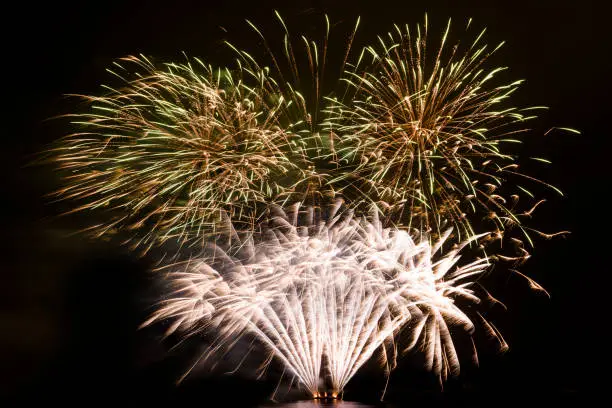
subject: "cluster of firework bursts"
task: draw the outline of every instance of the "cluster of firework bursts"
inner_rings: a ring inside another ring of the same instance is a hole
[[[480,31],[469,44],[449,43],[450,21],[439,41],[429,43],[427,21],[413,28],[396,26],[373,45],[354,51],[352,46],[360,20],[347,38],[338,81],[330,92],[325,92],[330,24],[326,17],[326,33],[321,43],[301,36],[298,47],[279,15],[284,34],[282,55],[274,54],[260,30],[252,26],[268,53],[271,68],[229,43],[237,58],[233,68],[214,67],[194,58],[159,66],[143,56],[123,58],[110,70],[120,81],[101,96],[85,96],[91,110],[70,116],[79,131],[62,139],[50,152],[64,174],[64,185],[55,196],[80,203],[73,211],[105,210],[105,221],[89,228],[96,236],[118,233],[135,249],[145,252],[168,243],[178,244],[180,261],[161,268],[173,288],[144,325],[169,320],[168,333],[213,334],[215,339],[201,358],[213,359],[247,335],[270,353],[262,368],[274,361],[316,398],[325,393],[336,398],[357,370],[377,353],[388,375],[403,351],[421,350],[427,368],[442,378],[459,373],[459,359],[450,333],[461,330],[471,336],[475,328],[474,319],[505,348],[506,344],[497,329],[473,307],[492,296],[473,290],[477,280],[495,259],[520,263],[528,258],[534,232],[523,223],[544,200],[537,201],[529,186],[540,185],[557,189],[519,171],[515,157],[505,146],[519,142],[533,108],[517,109],[505,104],[520,83],[494,84],[499,68],[486,69],[487,58],[500,47],[488,48]],[[459,253],[467,245],[480,255],[459,265]],[[307,81],[296,56],[302,52],[307,63]],[[501,254],[501,242],[509,242],[514,252]],[[534,288],[544,290],[534,281],[512,268]]]

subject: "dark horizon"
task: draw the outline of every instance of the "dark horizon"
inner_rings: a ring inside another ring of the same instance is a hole
[[[402,362],[389,383],[387,398],[396,405],[507,404],[533,400],[545,404],[573,401],[579,406],[596,391],[607,352],[603,314],[607,277],[605,205],[609,173],[607,128],[605,124],[610,106],[610,38],[604,12],[595,1],[547,1],[536,4],[521,0],[502,5],[472,1],[414,5],[407,2],[303,1],[288,7],[281,1],[210,3],[200,2],[147,2],[143,0],[127,2],[30,4],[19,3],[6,13],[4,61],[5,103],[5,136],[1,163],[5,181],[0,184],[3,200],[3,251],[0,353],[0,400],[5,396],[13,403],[52,401],[130,401],[146,403],[206,403],[212,398],[242,407],[265,403],[277,384],[273,378],[255,380],[242,373],[233,376],[199,373],[177,388],[174,382],[191,361],[194,343],[184,347],[188,354],[167,351],[171,343],[159,343],[160,329],[135,330],[147,313],[154,280],[147,272],[154,265],[151,257],[139,258],[115,241],[90,240],[74,234],[81,218],[57,218],[59,206],[44,197],[58,182],[50,167],[28,166],[35,156],[67,131],[66,121],[51,119],[80,107],[65,94],[96,94],[111,78],[104,70],[122,56],[142,53],[161,62],[183,60],[182,53],[222,64],[230,57],[222,43],[226,38],[248,50],[256,50],[258,42],[244,19],[249,19],[273,37],[282,33],[272,10],[278,10],[295,32],[323,33],[323,12],[327,12],[334,27],[330,41],[341,41],[360,15],[359,41],[369,42],[391,29],[393,23],[419,24],[427,11],[432,33],[441,32],[452,17],[454,38],[458,38],[468,18],[478,27],[487,27],[487,43],[507,42],[495,57],[495,64],[508,66],[507,79],[527,79],[512,99],[513,106],[548,106],[550,110],[540,113],[520,152],[523,165],[528,157],[547,157],[553,164],[530,168],[530,173],[562,189],[564,197],[546,192],[547,202],[534,215],[534,225],[546,232],[569,230],[571,234],[550,240],[538,239],[531,258],[520,270],[545,287],[551,298],[530,290],[526,281],[505,275],[495,285],[509,310],[494,312],[495,322],[511,348],[502,356],[482,340],[480,368],[463,365],[463,375],[448,382],[443,393],[433,378],[408,360]],[[377,401],[386,383],[380,371],[367,367],[346,386],[346,400]],[[544,133],[555,126],[578,129],[582,135],[560,132]]]

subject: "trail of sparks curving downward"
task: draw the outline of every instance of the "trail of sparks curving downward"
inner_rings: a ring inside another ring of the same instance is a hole
[[[455,303],[458,298],[470,302],[480,302],[469,286],[489,265],[485,257],[462,266],[456,266],[462,245],[456,246],[443,255],[436,254],[448,237],[448,232],[433,248],[426,238],[414,240],[406,231],[384,227],[375,215],[369,220],[338,214],[338,204],[324,217],[317,217],[312,207],[301,213],[295,207],[288,214],[277,208],[268,226],[259,234],[241,236],[232,229],[229,249],[211,245],[208,256],[188,261],[183,268],[168,275],[177,289],[174,296],[161,303],[158,309],[144,325],[169,318],[175,320],[167,332],[179,330],[192,335],[202,330],[217,332],[218,339],[207,352],[207,356],[248,333],[255,336],[314,398],[322,394],[322,389],[336,397],[358,369],[378,350],[387,367],[395,365],[396,351],[394,336],[409,322],[414,326],[407,350],[418,345],[426,354],[427,368],[444,377],[459,371],[459,361],[448,326],[459,326],[469,333],[474,329],[471,320]]]

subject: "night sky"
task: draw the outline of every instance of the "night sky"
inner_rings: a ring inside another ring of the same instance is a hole
[[[50,118],[79,109],[80,105],[65,94],[94,94],[110,79],[104,70],[118,57],[141,53],[163,61],[183,61],[182,53],[225,64],[231,56],[221,42],[228,38],[248,51],[262,48],[244,20],[248,17],[272,37],[281,33],[272,10],[278,9],[295,34],[302,31],[315,35],[324,31],[322,12],[328,12],[339,42],[360,14],[362,19],[357,43],[374,41],[375,35],[388,32],[393,22],[415,24],[428,12],[432,32],[443,30],[449,16],[453,18],[455,39],[470,16],[478,26],[487,27],[488,44],[506,41],[493,63],[509,66],[508,79],[527,79],[511,100],[516,106],[544,105],[549,107],[532,126],[520,157],[540,156],[550,159],[554,164],[530,168],[530,173],[559,187],[566,197],[546,194],[547,202],[534,216],[533,225],[546,232],[570,230],[568,237],[537,241],[532,258],[520,269],[550,291],[551,299],[530,290],[524,279],[503,275],[493,286],[510,310],[493,313],[494,321],[511,347],[503,356],[482,341],[480,369],[466,367],[461,377],[446,384],[444,394],[433,379],[408,360],[402,363],[391,379],[387,398],[398,405],[515,404],[529,400],[545,403],[571,402],[578,406],[597,391],[609,345],[606,287],[610,275],[608,226],[610,83],[610,39],[607,15],[595,1],[404,1],[227,1],[159,2],[141,1],[51,2],[39,5],[22,1],[3,11],[2,100],[1,220],[0,315],[0,399],[8,398],[11,403],[119,401],[205,404],[222,398],[229,406],[247,406],[265,402],[277,383],[270,379],[257,381],[244,374],[229,375],[198,373],[177,388],[174,383],[197,352],[198,344],[189,343],[170,351],[171,342],[159,342],[160,329],[137,330],[155,293],[156,282],[148,272],[154,260],[136,257],[114,241],[93,241],[74,234],[83,221],[82,216],[56,218],[62,207],[43,197],[59,184],[51,167],[27,166],[39,152],[68,131],[67,122]],[[385,384],[380,372],[366,367],[346,387],[347,400],[376,400]],[[543,133],[555,126],[579,129],[582,135],[557,132]]]

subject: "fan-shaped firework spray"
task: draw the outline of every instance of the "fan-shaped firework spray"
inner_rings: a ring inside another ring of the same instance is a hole
[[[418,345],[425,354],[427,367],[442,377],[459,371],[459,360],[450,334],[449,325],[471,332],[475,329],[472,321],[456,304],[457,300],[478,303],[479,299],[470,287],[489,263],[485,257],[458,267],[459,251],[467,242],[442,254],[438,252],[450,234],[446,234],[432,247],[427,237],[413,237],[405,231],[383,227],[376,214],[369,220],[338,214],[339,204],[323,217],[310,207],[300,215],[295,207],[287,215],[278,208],[266,227],[257,233],[238,234],[232,229],[225,249],[211,244],[208,254],[173,267],[169,277],[176,290],[159,308],[145,324],[168,318],[175,319],[167,331],[181,330],[189,336],[203,331],[215,333],[217,339],[205,353],[207,358],[226,345],[235,343],[237,338],[248,334],[254,336],[315,398],[324,393],[336,397],[355,373],[375,352],[379,352],[388,369],[395,364],[395,347],[384,348],[384,344],[395,344],[394,336],[409,322],[413,327],[404,347],[407,351]]]

